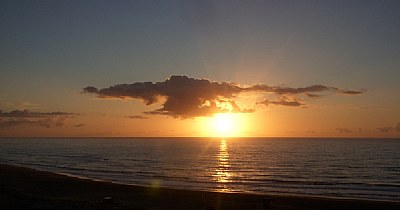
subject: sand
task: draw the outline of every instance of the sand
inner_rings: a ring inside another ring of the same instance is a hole
[[[225,193],[181,190],[153,187],[146,187],[126,185],[76,178],[58,174],[2,164],[0,164],[0,209],[114,209],[136,209],[141,210],[176,209],[211,210],[230,209],[234,210],[265,209],[300,210],[311,209],[337,210],[350,209],[400,209],[400,202],[392,202],[360,200],[321,198],[293,196],[259,195],[239,193]]]

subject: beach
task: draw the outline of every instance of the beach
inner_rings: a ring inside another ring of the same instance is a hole
[[[393,202],[366,200],[322,198],[316,197],[287,196],[275,195],[263,195],[240,193],[229,193],[196,191],[169,189],[156,186],[152,187],[147,187],[119,184],[74,177],[26,168],[0,164],[0,201],[3,209],[139,209],[143,210],[160,209],[200,209],[204,210],[219,209],[280,209],[284,210],[317,209],[400,209],[400,202]]]

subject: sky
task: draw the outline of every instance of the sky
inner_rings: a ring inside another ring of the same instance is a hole
[[[99,1],[13,1],[3,0],[0,4],[0,136],[193,136],[226,136],[329,137],[400,137],[400,12],[400,1],[392,1],[266,1],[259,0],[249,1]]]

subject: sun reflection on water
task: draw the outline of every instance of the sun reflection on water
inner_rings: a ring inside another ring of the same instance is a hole
[[[221,139],[220,141],[218,157],[218,165],[216,168],[215,174],[213,176],[218,185],[217,184],[218,190],[218,191],[227,192],[231,190],[227,187],[227,183],[230,182],[230,178],[231,174],[229,168],[230,168],[229,161],[229,155],[228,150],[227,143],[225,139]]]

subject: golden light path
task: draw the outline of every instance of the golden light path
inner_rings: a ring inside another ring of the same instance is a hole
[[[215,172],[214,176],[215,180],[218,184],[219,191],[224,192],[228,192],[231,190],[225,184],[229,182],[229,178],[231,175],[229,168],[230,167],[229,162],[229,155],[228,150],[227,143],[225,139],[221,139],[220,142],[218,158],[218,165]]]
[[[212,117],[203,119],[203,127],[205,135],[219,138],[219,149],[218,153],[216,157],[217,161],[214,173],[213,172],[212,177],[213,182],[217,183],[217,191],[224,192],[230,192],[233,190],[229,186],[229,182],[231,182],[231,178],[234,174],[231,170],[231,166],[229,162],[228,141],[230,137],[239,137],[244,135],[246,129],[249,125],[247,119],[244,117],[245,115],[238,113],[219,113],[221,114],[216,114]]]

